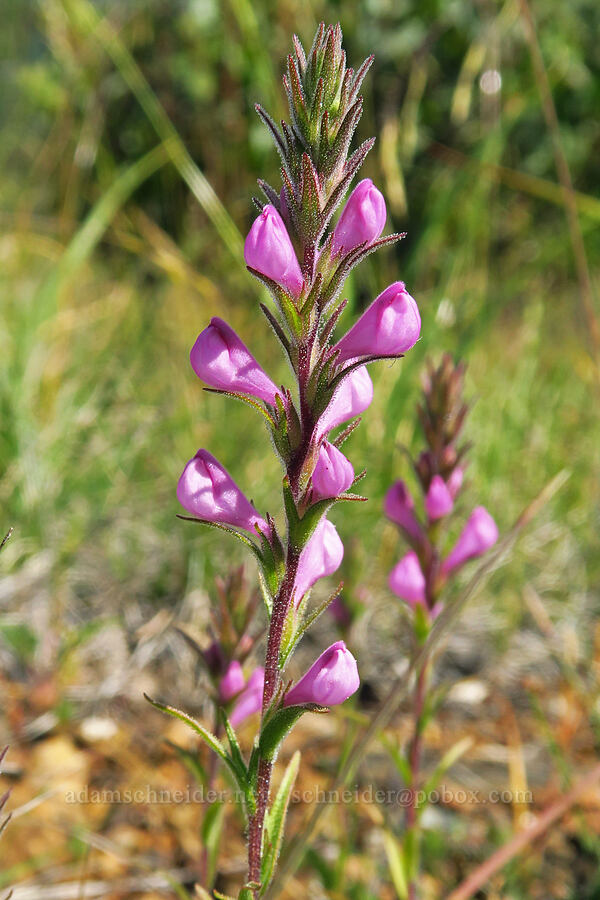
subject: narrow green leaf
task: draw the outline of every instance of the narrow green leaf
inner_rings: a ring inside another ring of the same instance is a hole
[[[72,23],[105,51],[140,104],[152,126],[161,139],[172,162],[210,219],[237,263],[242,260],[242,239],[239,231],[209,182],[193,160],[169,117],[131,54],[108,19],[102,17],[89,0],[62,0],[63,6]]]
[[[305,706],[293,706],[280,709],[265,723],[259,739],[260,754],[264,758],[270,760],[274,757],[282,741],[294,725],[307,710]]]
[[[260,402],[239,392],[218,389],[214,388],[206,387],[203,389],[207,392],[218,394],[238,400],[252,407],[260,413],[265,419],[270,427],[274,428],[276,424],[272,417],[268,413]]]
[[[207,777],[205,769],[201,764],[197,754],[190,751],[167,739],[165,743],[174,750],[180,760],[196,780],[198,784],[206,788],[207,786]]]
[[[222,530],[234,536],[253,552],[261,565],[263,561],[260,550],[252,541],[239,531],[227,525],[220,523],[189,516],[185,516],[181,514],[177,514],[177,518],[188,521]]]
[[[279,854],[284,832],[285,820],[292,790],[297,776],[300,762],[300,752],[296,751],[288,764],[274,802],[267,814],[265,822],[265,827],[269,845],[268,850],[263,857],[262,874],[262,887],[260,895],[264,893],[271,879]]]
[[[206,849],[208,858],[208,870],[206,874],[206,883],[210,885],[213,881],[216,870],[219,849],[225,816],[225,805],[223,801],[216,801],[209,806],[204,816],[201,828],[201,836],[203,844]]]
[[[250,884],[243,887],[240,891],[238,896],[238,900],[254,900],[255,895],[254,891],[260,887],[260,885],[254,885]]]
[[[241,788],[246,789],[248,782],[248,774],[247,769],[237,738],[237,737],[223,708],[220,711],[223,723],[230,747],[230,753],[232,762],[238,772],[237,779]]]
[[[417,879],[419,870],[420,840],[420,830],[416,827],[411,827],[404,832],[402,844],[405,876],[408,883]]]
[[[387,856],[389,869],[396,893],[399,900],[407,900],[408,896],[408,887],[405,875],[405,864],[401,845],[397,841],[395,837],[388,831],[384,831],[383,835],[384,847]]]
[[[214,900],[214,897],[201,886],[197,883],[195,886],[195,895],[198,900]]]
[[[0,544],[0,552],[3,549],[10,539],[13,533],[14,529],[11,527],[2,540]]]
[[[394,742],[394,741],[384,734],[381,734],[381,740],[383,745],[392,759],[397,770],[401,776],[405,785],[410,786],[412,779],[412,775],[409,763],[402,751]]]
[[[288,609],[283,627],[279,655],[279,666],[282,670],[288,658],[295,641],[295,632],[294,627],[297,613],[294,607],[294,603],[290,603],[289,609]]]
[[[256,738],[252,751],[248,767],[248,782],[249,788],[253,793],[256,788],[258,772],[258,767],[260,759],[259,747],[258,742],[258,738]]]
[[[144,693],[145,699],[152,705],[159,710],[187,724],[195,733],[199,735],[210,748],[225,762],[231,766],[231,761],[225,749],[219,739],[213,734],[206,729],[196,720],[183,711],[169,705],[161,703],[153,699]]]
[[[343,582],[340,582],[336,588],[322,603],[318,605],[304,622],[299,626],[294,634],[293,638],[280,654],[280,668],[284,668],[287,661],[299,642],[307,631],[329,606],[340,593],[343,587]],[[308,596],[307,594],[298,609],[298,614],[301,614]]]
[[[426,796],[436,789],[441,779],[444,775],[460,758],[465,753],[473,746],[473,737],[467,736],[457,742],[448,749],[436,767],[434,771],[424,786],[424,791]]]
[[[306,511],[301,519],[296,519],[294,531],[292,533],[294,539],[301,548],[307,543],[322,518],[327,512],[334,502],[334,498],[328,498],[319,501],[313,505]]]

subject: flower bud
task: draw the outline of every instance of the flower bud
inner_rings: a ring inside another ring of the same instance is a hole
[[[316,527],[300,556],[295,582],[295,605],[298,606],[302,598],[320,578],[333,574],[340,567],[345,549],[334,525],[324,517]]]
[[[371,244],[381,235],[386,221],[386,207],[384,197],[369,178],[362,180],[355,188],[347,201],[333,233],[332,248],[333,255],[342,252],[346,254],[362,243]]]
[[[244,678],[241,665],[238,660],[233,660],[229,665],[227,671],[221,680],[219,686],[219,694],[221,702],[226,703],[241,691],[244,687]]]
[[[343,641],[338,641],[325,650],[300,680],[287,693],[284,698],[284,707],[312,703],[322,706],[333,706],[343,702],[356,692],[360,684],[356,661]]]
[[[246,719],[255,713],[260,711],[262,707],[264,684],[264,669],[261,667],[257,667],[249,678],[246,686],[240,695],[239,695],[229,718],[232,727],[236,728]]]
[[[232,328],[224,320],[213,316],[209,326],[200,333],[190,353],[190,362],[197,376],[212,387],[220,390],[233,391],[248,394],[273,405],[278,392],[276,386],[264,371]]]
[[[414,512],[414,501],[403,480],[399,480],[389,488],[384,500],[384,512],[389,519],[399,525],[406,533],[410,537],[419,542],[423,539],[423,532]]]
[[[481,555],[491,548],[496,542],[498,538],[498,529],[494,520],[482,505],[473,510],[459,537],[455,546],[443,564],[442,571],[448,573],[463,565],[468,560]]]
[[[455,499],[463,484],[464,474],[462,467],[456,466],[450,475],[447,480],[447,487],[451,497]]]
[[[345,455],[332,444],[326,441],[321,445],[317,462],[312,477],[312,501],[336,497],[345,492],[351,485],[354,479],[354,470],[352,465]]]
[[[228,525],[255,533],[255,523],[265,532],[269,526],[261,517],[233,480],[227,471],[214,456],[204,449],[200,449],[192,460],[187,463],[177,485],[177,497],[182,506],[192,514],[204,520]]]
[[[425,604],[426,600],[425,595],[426,582],[416,554],[412,550],[402,558],[390,572],[388,581],[391,591],[405,601],[413,608],[418,604]]]
[[[318,425],[319,435],[324,436],[332,429],[364,412],[370,405],[374,396],[373,384],[367,370],[366,366],[361,366],[355,369],[342,379],[328,406],[321,416]]]
[[[417,304],[405,289],[404,282],[395,282],[377,297],[353,326],[334,348],[340,351],[338,363],[364,356],[395,356],[405,353],[415,344],[420,334],[421,320]]]
[[[425,510],[430,521],[434,521],[447,515],[453,510],[453,500],[449,490],[441,475],[434,475],[431,481],[425,500]]]
[[[267,204],[254,222],[246,239],[244,249],[244,257],[247,265],[279,284],[294,297],[299,297],[303,286],[303,279],[299,264],[292,244],[284,223],[276,208],[271,204]]]

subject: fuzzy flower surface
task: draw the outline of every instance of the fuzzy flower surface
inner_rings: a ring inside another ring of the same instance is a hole
[[[366,366],[360,366],[349,373],[343,378],[334,394],[330,403],[320,418],[318,425],[319,432],[324,435],[334,428],[363,413],[372,404],[374,393],[373,384],[367,370]]]
[[[216,389],[246,394],[257,398],[274,406],[278,392],[275,385],[231,327],[221,318],[213,317],[209,325],[199,335],[190,352],[190,362],[197,376],[210,386]]]
[[[302,275],[295,251],[284,222],[276,208],[271,204],[267,204],[254,222],[246,239],[244,249],[244,257],[247,265],[281,285],[294,297],[299,297],[303,284]]]
[[[358,690],[360,682],[356,660],[343,641],[338,641],[325,650],[304,675],[285,695],[284,707],[312,703],[322,706],[334,706],[342,703]]]
[[[200,449],[186,465],[177,485],[177,497],[182,506],[189,512],[201,519],[254,532],[256,524],[263,530],[267,530],[267,524],[243,493],[220,462],[205,449]]]
[[[300,556],[295,583],[295,601],[298,605],[302,598],[320,578],[333,574],[338,569],[342,562],[344,553],[344,547],[335,527],[328,519],[324,518],[318,524]]]
[[[331,443],[325,441],[321,446],[316,466],[312,476],[312,501],[336,497],[348,490],[354,479],[354,468],[345,455]]]
[[[348,199],[333,233],[332,246],[332,254],[347,253],[363,243],[370,245],[380,236],[385,226],[386,218],[386,207],[384,197],[369,178],[360,181],[353,191]]]
[[[421,319],[417,304],[406,290],[403,282],[395,282],[379,295],[347,333],[336,345],[335,349],[339,351],[339,362],[371,356],[380,357],[401,355],[411,349],[419,338],[421,327]]]

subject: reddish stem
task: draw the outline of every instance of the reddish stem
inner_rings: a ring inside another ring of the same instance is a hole
[[[272,615],[270,620],[265,661],[265,674],[263,696],[263,718],[270,705],[279,685],[280,676],[279,659],[283,630],[292,594],[298,567],[300,549],[295,547],[289,542],[285,576],[279,592],[274,601]],[[264,822],[269,795],[272,770],[272,763],[264,758],[259,760],[256,800],[256,812],[249,818],[248,849],[248,881],[257,883],[261,881],[262,838]]]

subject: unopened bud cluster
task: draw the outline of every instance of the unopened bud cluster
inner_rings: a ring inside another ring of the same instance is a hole
[[[292,616],[317,580],[335,572],[343,558],[343,546],[335,528],[325,516],[332,503],[347,498],[356,479],[354,467],[330,432],[366,411],[373,398],[373,386],[365,365],[379,358],[398,357],[410,349],[419,337],[421,324],[419,309],[401,281],[387,287],[338,340],[333,336],[346,304],[337,302],[346,276],[366,255],[402,236],[381,237],[387,220],[385,198],[368,177],[359,182],[349,196],[335,225],[330,226],[334,215],[373,142],[367,141],[350,154],[350,144],[362,112],[361,83],[373,60],[367,59],[357,72],[346,66],[339,27],[319,30],[308,56],[296,38],[283,83],[290,103],[290,122],[278,126],[260,106],[256,109],[270,131],[280,155],[282,186],[277,190],[264,181],[258,182],[266,199],[245,240],[244,255],[249,270],[269,288],[275,308],[261,307],[291,362],[297,384],[279,387],[261,366],[244,342],[224,320],[216,316],[198,337],[189,355],[193,370],[209,388],[261,403],[285,471],[284,485],[288,533],[280,536],[270,515],[260,515],[225,468],[208,450],[202,449],[186,464],[176,492],[183,507],[198,519],[254,535],[271,609],[280,598],[291,550],[297,555],[291,595],[284,600]]]

